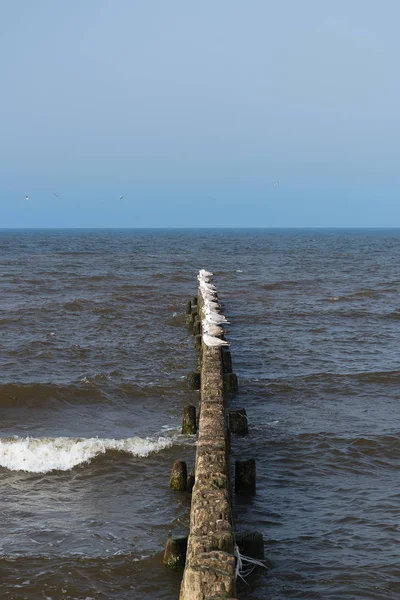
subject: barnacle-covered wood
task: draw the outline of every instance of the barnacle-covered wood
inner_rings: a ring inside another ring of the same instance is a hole
[[[181,588],[180,600],[215,600],[236,597],[234,544],[230,490],[227,427],[224,403],[224,393],[221,348],[209,348],[202,343],[201,399],[195,474],[195,482],[192,494],[190,525],[186,563]],[[199,293],[199,311],[201,308],[201,298]]]

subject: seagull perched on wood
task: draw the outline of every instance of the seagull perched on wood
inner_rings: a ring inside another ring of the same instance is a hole
[[[203,307],[203,311],[207,318],[209,316],[219,318],[222,320],[226,320],[226,317],[219,312],[219,307],[215,308],[213,307],[215,306],[208,306],[206,303]]]
[[[220,307],[217,302],[217,305],[213,302],[205,301],[203,307],[203,312],[206,314],[221,314],[220,311]]]
[[[207,283],[202,283],[200,280],[200,286],[199,286],[202,291],[205,292],[215,293],[216,292],[216,288],[214,285]]]
[[[217,301],[208,299],[206,299],[205,302],[205,306],[212,311],[217,311],[220,309],[220,305]]]
[[[204,301],[204,305],[206,305],[210,303],[215,303],[219,304],[217,295],[214,293],[212,294],[208,292],[204,293],[205,292],[200,289],[201,293],[202,291],[202,296]]]
[[[213,290],[206,290],[202,287],[200,285],[201,292],[204,298],[207,299],[215,299],[217,296],[217,292]]]
[[[203,336],[203,340],[206,346],[211,347],[217,347],[230,345],[227,341],[204,333]]]
[[[210,314],[205,313],[205,317],[206,321],[212,324],[216,325],[229,324],[229,321],[223,316],[217,313]]]
[[[202,268],[199,272],[199,278],[205,280],[209,280],[213,275],[214,274],[203,269]]]
[[[224,332],[223,328],[220,326],[209,322],[203,318],[202,323],[203,332],[211,336],[216,337],[217,337],[223,334]]]

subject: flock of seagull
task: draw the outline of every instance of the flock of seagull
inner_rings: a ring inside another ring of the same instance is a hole
[[[280,184],[279,180],[278,182],[277,180],[273,185],[273,187],[278,187]],[[57,193],[53,192],[53,195],[57,198],[61,197]],[[30,200],[30,196],[26,194],[25,196],[25,200]],[[121,200],[125,197],[121,195],[119,198]]]
[[[229,323],[225,316],[221,314],[216,289],[216,287],[211,283],[212,273],[202,269],[199,273],[198,277],[200,291],[202,296],[203,302],[202,310],[203,314],[202,324],[203,340],[206,346],[211,347],[219,347],[229,345],[229,343],[221,338],[224,332],[222,325]]]

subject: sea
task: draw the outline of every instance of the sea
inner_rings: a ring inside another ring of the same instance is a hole
[[[0,598],[15,600],[177,600],[182,573],[167,570],[161,562],[167,537],[188,534],[190,496],[169,489],[170,468],[177,458],[194,465],[195,437],[180,434],[183,406],[198,403],[198,392],[188,389],[185,376],[195,368],[196,358],[192,336],[185,324],[185,304],[197,291],[197,272],[202,268],[212,271],[224,312],[230,322],[226,332],[240,391],[229,399],[230,408],[247,408],[249,436],[232,438],[232,459],[256,458],[257,491],[254,497],[233,497],[235,529],[262,532],[265,542],[265,564],[239,583],[239,597],[254,600],[316,599],[331,600],[379,600],[400,598],[400,230],[280,229],[139,230],[0,230]]]

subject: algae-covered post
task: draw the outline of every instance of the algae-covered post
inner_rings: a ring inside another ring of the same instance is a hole
[[[197,432],[196,411],[196,407],[192,405],[189,405],[184,408],[183,412],[182,427],[182,434],[194,434]]]
[[[178,491],[185,491],[187,486],[187,466],[185,461],[176,460],[173,464],[170,475],[170,487]]]
[[[187,537],[176,538],[174,539],[170,533],[168,539],[164,553],[163,560],[164,565],[171,569],[176,569],[184,567],[186,554],[187,550]]]

